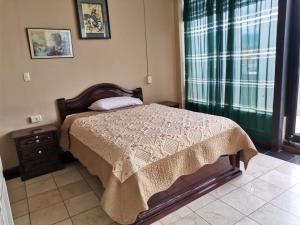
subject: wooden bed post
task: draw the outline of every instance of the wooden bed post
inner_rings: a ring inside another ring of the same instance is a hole
[[[240,168],[240,151],[238,152],[234,155],[229,155],[230,164],[232,165],[233,169]]]

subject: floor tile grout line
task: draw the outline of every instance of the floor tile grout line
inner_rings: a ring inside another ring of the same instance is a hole
[[[248,216],[242,212],[234,207],[230,205],[221,199],[218,200],[220,201],[233,209],[237,211],[245,217]]]
[[[28,209],[28,213],[30,225],[32,224],[31,219],[31,215],[29,207],[29,203],[27,193],[27,187],[25,183],[24,181],[24,184],[25,188],[27,203]]]
[[[267,183],[275,186],[276,187],[281,189],[282,191],[274,196],[271,200],[266,200],[262,198],[261,197],[256,195],[253,193],[252,193],[249,191],[243,188],[244,186],[250,184],[252,181],[251,182],[241,186],[240,188],[249,193],[252,195],[253,195],[258,198],[264,201],[269,202],[276,198],[280,195],[286,191],[288,191],[276,185],[270,183],[263,180],[261,180]],[[257,179],[253,180],[254,181],[260,178],[255,178]]]
[[[67,210],[69,217],[69,218],[72,222],[72,224],[74,224],[72,218],[73,217],[77,216],[78,215],[85,213],[91,210],[99,207],[101,205],[99,204],[98,206],[94,207],[91,208],[83,211],[72,216],[70,215],[67,207],[65,203],[66,199],[65,202],[63,199],[63,202]],[[74,166],[77,172],[79,172],[81,176],[83,181],[86,182],[89,187],[90,187],[91,191],[88,191],[94,193],[98,200],[99,200],[93,189],[89,184],[84,177],[80,172],[76,166]],[[58,186],[58,190],[61,195],[59,188]],[[81,196],[79,195],[77,196],[73,196],[76,197]],[[83,194],[89,193],[87,192]],[[65,184],[64,186],[66,186]]]
[[[252,219],[248,216],[247,216],[245,217],[244,217],[235,223],[234,225],[238,224],[240,222],[246,218],[252,220],[254,219]],[[261,225],[259,222],[258,225]],[[254,222],[256,222],[255,220]]]
[[[300,216],[298,216],[290,212],[283,208],[279,207],[270,201],[269,204],[270,204],[275,207],[282,210],[283,211],[284,211],[289,214],[294,216],[300,219]],[[284,194],[283,192],[282,195]]]
[[[219,197],[214,196],[215,200],[214,201],[219,200],[226,204],[227,205],[232,208],[235,209],[235,207],[233,207],[225,202],[222,201],[223,200],[220,199],[236,190],[240,189],[244,190],[249,193],[251,194],[253,194],[247,191],[248,190],[243,189],[243,185],[244,186],[256,180],[256,179],[260,179],[261,177],[265,175],[266,174],[262,174],[262,175],[255,177],[252,176],[254,179],[238,187],[234,185],[235,189]],[[297,185],[298,183],[298,182],[295,184],[288,188],[290,189],[286,189],[285,189],[277,195],[272,199],[267,201],[263,199],[258,196],[254,196],[259,198],[265,201],[265,204],[264,204],[253,212],[251,213],[247,216],[247,214],[245,217],[249,217],[252,214],[257,210],[263,207],[268,203],[281,210],[285,211],[285,210],[282,209],[272,204],[271,201],[275,198],[290,190],[293,187]],[[79,172],[83,179],[88,185],[91,189],[91,190],[97,197],[99,199],[97,194],[96,193],[96,192],[92,187],[88,181],[87,183],[87,177],[84,177],[81,171],[77,167],[75,167],[78,172]],[[280,167],[287,162],[285,162],[267,171],[266,173],[268,173],[275,170],[279,167]],[[60,192],[57,184],[55,181],[55,179],[51,173],[52,178],[53,177],[56,187],[56,190],[57,188],[61,197],[61,192]],[[73,216],[76,216],[82,213],[84,213],[92,209],[96,208],[98,207],[94,207],[94,208],[89,209]],[[209,203],[203,206],[196,210],[198,210],[204,207],[213,202],[213,201]],[[206,220],[199,215],[197,213],[197,216],[201,217],[203,220],[207,222]],[[72,219],[70,215],[69,214],[68,209],[67,211],[69,216],[69,220],[70,219]],[[289,174],[281,173],[287,176],[294,177],[289,175],[287,175]],[[243,215],[245,215],[245,214],[236,209],[238,211]],[[287,211],[286,212],[289,214],[294,216],[294,215]],[[27,197],[27,204],[29,207],[28,199]],[[197,212],[192,210],[192,212],[196,213]],[[280,173],[282,172],[278,171],[276,171]],[[27,195],[27,190],[26,192],[26,197]],[[268,183],[270,182],[264,181]],[[25,187],[26,188],[27,188],[26,184]],[[73,221],[71,220],[72,222],[73,224]],[[52,191],[54,190],[49,190]]]
[[[52,173],[51,175],[57,188],[57,190],[62,200],[63,205],[64,203],[64,207],[65,207],[69,217],[68,217],[71,221],[72,225],[74,224],[72,220],[68,209],[66,204],[65,203],[65,202],[61,193],[58,186],[54,176],[53,175]],[[63,221],[66,219],[62,220]]]

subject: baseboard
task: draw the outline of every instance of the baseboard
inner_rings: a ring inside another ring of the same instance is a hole
[[[281,149],[283,149],[283,150],[292,154],[295,154],[300,155],[300,149],[290,145],[286,142],[282,145],[281,144]]]
[[[255,146],[267,149],[272,149],[272,144],[267,143],[255,140],[252,142],[256,145]]]

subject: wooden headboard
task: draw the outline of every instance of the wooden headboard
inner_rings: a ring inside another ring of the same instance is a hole
[[[128,96],[138,98],[143,101],[143,96],[141,88],[137,88],[133,90],[128,90],[121,87],[117,85],[108,83],[101,83],[103,84],[98,84],[90,87],[74,98],[68,99],[63,98],[57,99],[57,103],[61,122],[63,122],[67,116],[71,114],[89,111],[88,107],[94,102],[100,99],[112,97]]]

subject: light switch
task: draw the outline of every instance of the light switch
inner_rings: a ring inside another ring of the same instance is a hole
[[[31,81],[31,77],[30,72],[24,72],[23,74],[23,78],[25,82],[27,82]]]

